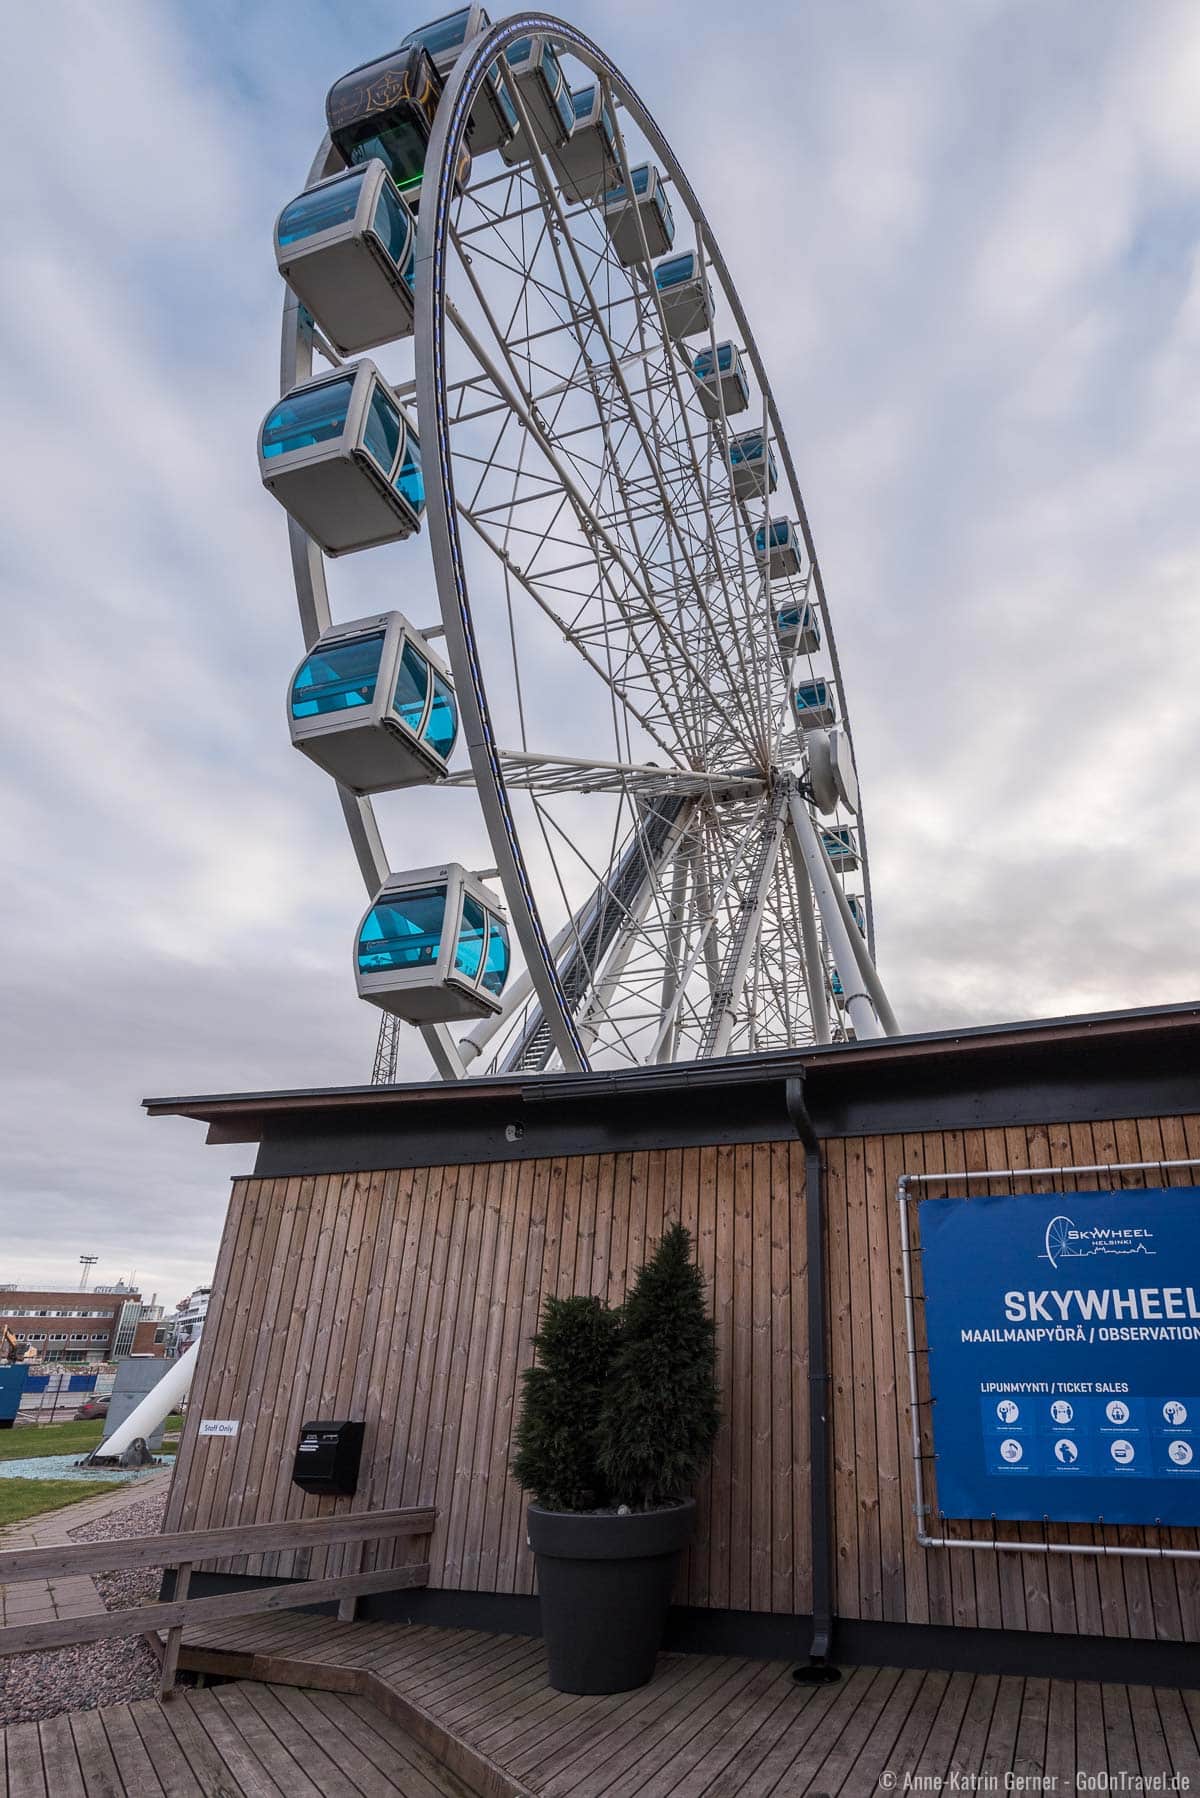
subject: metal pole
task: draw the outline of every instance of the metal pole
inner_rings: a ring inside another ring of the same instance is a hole
[[[658,880],[669,859],[678,853],[692,822],[695,807],[682,808],[673,828],[653,866],[649,867],[625,922],[616,936],[607,961],[593,985],[592,992],[581,1012],[580,1036],[589,1050],[599,1033],[592,1020],[605,1011],[618,985],[636,941],[642,930],[656,891]],[[658,1058],[663,1042],[671,1039],[669,1029],[666,1036],[659,1038],[647,1060],[648,1064]],[[669,1010],[672,1021],[684,985],[681,978],[676,984],[675,1001]],[[664,1024],[668,1014],[668,1008],[664,1007]]]
[[[704,939],[704,954],[710,994],[715,994],[719,982],[720,964],[715,933],[711,928],[714,917],[714,904],[707,860],[705,856],[705,843],[702,836],[696,845],[695,884],[697,903],[697,916],[702,928],[707,930]],[[705,919],[709,921],[707,927],[703,924]]]
[[[909,1196],[910,1176],[902,1175],[898,1184],[897,1195],[899,1201],[901,1250],[906,1329],[910,1414],[910,1437],[915,1479],[915,1498],[914,1509],[920,1538],[928,1508],[925,1500],[921,1451],[919,1415],[919,1393],[909,1217]]]
[[[812,1629],[808,1664],[793,1671],[798,1684],[832,1683],[841,1676],[829,1663],[833,1626],[833,1557],[829,1475],[829,1402],[830,1380],[827,1353],[823,1196],[819,1140],[805,1100],[804,1074],[787,1078],[785,1096],[788,1116],[806,1151],[805,1196],[807,1267],[808,1357],[810,1404],[809,1429],[810,1473],[809,1484],[812,1555]]]
[[[758,821],[753,819],[735,845],[728,871],[719,889],[705,910],[705,905],[710,896],[707,889],[700,891],[698,882],[698,896],[701,907],[699,935],[685,966],[672,1002],[646,1057],[647,1064],[656,1061],[662,1042],[675,1029],[675,1021],[688,986],[703,954],[707,960],[711,992],[716,995],[720,982],[719,971],[712,942],[717,907],[723,903],[747,847],[753,837]]]
[[[451,1033],[445,1024],[426,1024],[418,1027],[439,1075],[444,1079],[460,1080],[466,1076],[466,1066],[461,1057]]]
[[[885,1034],[861,971],[834,890],[838,884],[832,873],[806,806],[794,789],[789,801],[792,828],[802,856],[845,994],[844,1002],[859,1040],[879,1038]]]
[[[829,1043],[832,1039],[822,957],[814,912],[811,885],[795,834],[789,830],[788,843],[794,874],[802,942],[806,985],[808,990],[814,1039],[816,1043]]]
[[[579,1030],[586,1049],[590,1050],[599,1033],[599,1026],[594,1020],[605,1013],[619,984],[627,963],[644,925],[654,895],[654,882],[647,878],[628,917],[616,937],[607,962],[581,1014]]]
[[[1052,1175],[1110,1174],[1120,1172],[1193,1168],[1200,1166],[1200,1156],[1146,1161],[1077,1165],[1065,1165],[1037,1168],[1011,1168],[903,1176],[908,1185],[982,1181],[1004,1178],[1027,1179]],[[1138,1188],[1127,1189],[1135,1195]]]
[[[752,895],[744,902],[734,925],[738,944],[736,960],[723,991],[719,989],[715,1000],[721,1008],[712,1043],[711,1056],[715,1058],[726,1054],[731,1039],[747,975],[757,943],[766,896],[777,865],[785,824],[782,806],[763,824],[765,842],[759,871]]]
[[[850,945],[865,986],[887,1035],[901,1035],[900,1027],[864,938],[851,911],[844,887],[833,875],[823,844],[818,844],[830,867],[833,896],[842,915]]]
[[[672,887],[666,945],[666,963],[663,975],[660,1016],[666,1018],[679,981],[679,958],[682,940],[687,883],[691,854],[677,853],[672,873]],[[658,1061],[670,1061],[673,1049],[672,1036],[668,1036],[659,1044]]]

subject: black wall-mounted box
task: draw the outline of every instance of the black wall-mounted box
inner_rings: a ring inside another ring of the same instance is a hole
[[[363,1422],[341,1421],[312,1421],[303,1424],[293,1466],[293,1483],[307,1492],[340,1496],[353,1495],[357,1487],[365,1426]]]

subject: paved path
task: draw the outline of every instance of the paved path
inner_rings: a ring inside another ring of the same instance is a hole
[[[0,1544],[5,1550],[66,1545],[71,1541],[71,1532],[149,1498],[164,1497],[173,1471],[168,1467],[157,1473],[116,1486],[111,1490],[0,1531]],[[106,1609],[90,1576],[79,1575],[48,1580],[31,1580],[0,1585],[0,1626],[43,1622],[59,1618],[95,1615]]]

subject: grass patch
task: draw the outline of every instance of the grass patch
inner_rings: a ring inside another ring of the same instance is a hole
[[[98,1446],[107,1427],[106,1419],[81,1421],[70,1420],[42,1425],[26,1426],[0,1431],[0,1461],[72,1453],[82,1456]],[[180,1430],[183,1421],[177,1412],[166,1420],[166,1430]],[[158,1453],[167,1457],[173,1456],[178,1445],[178,1439],[173,1443],[168,1441]]]
[[[70,1421],[39,1426],[26,1426],[0,1431],[0,1461],[78,1452],[81,1456],[96,1447],[101,1439],[104,1420]]]
[[[37,1480],[21,1478],[0,1479],[0,1527],[21,1522],[27,1519],[112,1490],[115,1486],[113,1481],[56,1480]]]

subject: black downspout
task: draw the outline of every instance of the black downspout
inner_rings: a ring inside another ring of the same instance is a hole
[[[833,1624],[833,1580],[829,1469],[829,1374],[827,1354],[823,1192],[819,1140],[805,1101],[804,1075],[787,1077],[785,1101],[789,1119],[806,1152],[805,1189],[807,1268],[808,1353],[810,1396],[810,1505],[812,1557],[812,1615],[809,1661],[794,1670],[793,1679],[802,1684],[831,1683],[841,1677],[838,1668],[829,1662]]]

